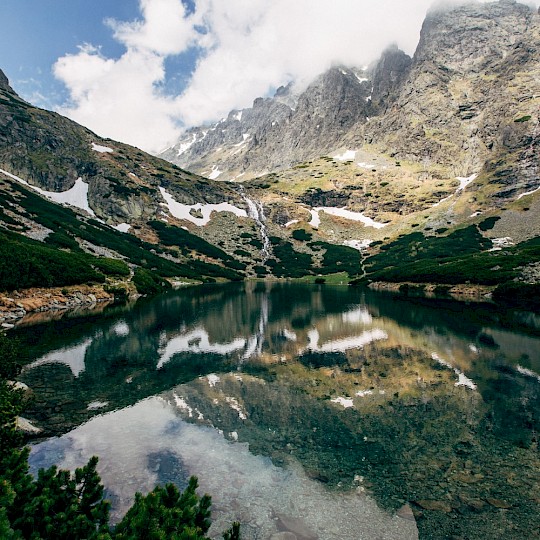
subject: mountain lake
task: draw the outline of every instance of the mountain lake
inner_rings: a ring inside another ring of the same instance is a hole
[[[540,538],[540,456],[537,445],[540,427],[540,314],[502,310],[493,304],[402,297],[343,286],[264,282],[189,287],[127,305],[102,307],[97,312],[44,314],[22,322],[12,332],[30,352],[31,360],[19,378],[30,387],[34,397],[25,416],[44,431],[32,441],[30,461],[32,471],[53,465],[73,469],[98,454],[98,468],[116,521],[128,509],[137,490],[146,493],[156,485],[172,482],[184,488],[191,474],[199,477],[200,492],[209,492],[213,501],[211,538],[218,538],[234,519],[242,523],[242,539],[284,540],[453,538],[457,539]]]

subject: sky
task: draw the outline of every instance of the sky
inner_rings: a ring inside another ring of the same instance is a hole
[[[422,22],[432,0],[78,0],[0,0],[0,67],[8,77],[13,88],[24,98],[35,105],[59,112],[88,127],[99,135],[126,142],[155,153],[171,145],[185,128],[220,119],[231,110],[249,107],[256,97],[270,95],[280,86],[295,80],[300,88],[334,64],[361,66],[374,62],[386,46],[395,43],[412,56],[418,40]]]

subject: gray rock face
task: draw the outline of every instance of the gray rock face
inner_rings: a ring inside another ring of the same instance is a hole
[[[352,128],[366,121],[370,108],[371,82],[357,70],[336,67],[321,75],[297,98],[291,92],[290,87],[280,88],[273,98],[259,98],[254,101],[252,108],[239,111],[232,111],[226,119],[211,127],[194,128],[187,131],[177,144],[160,156],[182,167],[187,167],[202,174],[212,175],[212,170],[228,171],[227,179],[243,173],[255,174],[286,167],[335,148]]]
[[[7,77],[1,69],[0,71],[0,89],[6,91],[13,92],[9,84],[9,81]]]
[[[392,106],[399,95],[399,92],[409,73],[412,62],[411,58],[397,47],[394,45],[385,50],[373,70],[372,77],[372,82],[373,88],[371,101],[373,114],[382,114]]]
[[[508,154],[522,151],[535,130],[537,97],[540,93],[538,54],[540,48],[538,15],[529,7],[514,2],[503,1],[489,4],[466,4],[447,11],[439,10],[432,11],[424,22],[418,47],[408,76],[402,85],[398,96],[388,113],[374,119],[366,129],[366,141],[381,145],[382,149],[403,159],[434,162],[453,167],[456,175],[467,175],[481,170],[486,162],[501,153]],[[531,121],[514,122],[529,115]],[[521,159],[515,155],[512,160]]]

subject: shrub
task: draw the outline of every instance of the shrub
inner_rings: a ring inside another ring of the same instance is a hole
[[[312,234],[303,229],[297,229],[292,232],[292,236],[295,240],[302,241],[307,241],[311,240],[312,236]]]
[[[106,275],[125,276],[130,276],[130,271],[128,265],[123,261],[118,259],[108,258],[93,258],[92,262],[92,266]]]
[[[148,270],[141,268],[136,268],[133,278],[133,282],[138,292],[142,295],[153,294],[172,288],[170,284],[154,273]]]

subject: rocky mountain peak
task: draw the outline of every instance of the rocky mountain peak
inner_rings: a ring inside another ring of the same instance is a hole
[[[381,113],[388,109],[397,98],[398,93],[403,83],[406,79],[409,73],[412,62],[412,58],[398,48],[394,43],[384,51],[372,71],[372,106],[374,112]]]
[[[531,7],[511,0],[501,0],[497,2],[483,4],[477,3],[468,3],[450,8],[437,6],[430,10],[422,26],[419,43],[414,56],[414,64],[429,61],[460,73],[483,70],[487,62],[492,62],[505,57],[511,47],[522,41],[531,23],[534,13]]]
[[[9,80],[5,74],[1,69],[0,72],[0,90],[6,91],[10,93],[15,93],[9,84]]]

